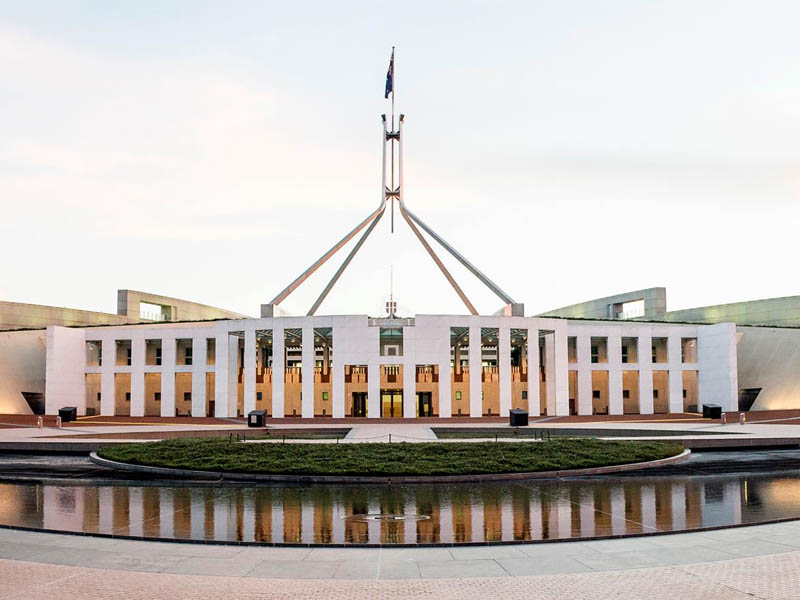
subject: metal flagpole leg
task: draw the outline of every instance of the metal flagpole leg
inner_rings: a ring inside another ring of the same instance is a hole
[[[342,247],[377,216],[378,214],[383,212],[387,198],[386,189],[386,144],[387,140],[386,119],[386,115],[382,115],[383,126],[382,129],[382,170],[381,193],[381,200],[378,208],[356,227],[352,230],[325,254],[313,264],[271,301],[271,304],[278,304],[284,300],[298,287]]]
[[[279,304],[284,300],[311,275],[342,247],[360,231],[374,219],[377,214],[383,210],[385,200],[381,205],[363,221],[351,231],[319,259],[314,263],[288,286],[273,299],[269,304]]]
[[[348,255],[306,315],[310,316],[314,315],[316,311],[345,270],[384,214],[384,210],[381,210],[369,226]],[[385,204],[383,208],[385,209]]]
[[[401,198],[400,205],[401,213],[406,214],[441,245],[465,267],[492,291],[502,300],[507,304],[514,304],[515,302],[493,282],[474,266],[470,262],[451,246],[433,230],[420,219],[405,207]]]
[[[404,218],[423,246],[432,258],[472,315],[478,315],[478,312],[436,254],[409,217],[401,202],[399,208],[401,214]]]
[[[404,194],[403,163],[403,137],[402,132],[405,115],[401,113],[399,117],[398,130],[398,200],[402,205]]]

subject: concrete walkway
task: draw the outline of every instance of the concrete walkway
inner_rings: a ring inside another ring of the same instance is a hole
[[[246,577],[392,579],[465,578],[597,572],[646,567],[662,567],[785,553],[800,553],[800,521],[703,532],[597,541],[510,545],[400,548],[347,548],[269,547],[140,541],[0,529],[0,558],[52,564],[140,571]]]
[[[345,438],[345,442],[378,442],[399,441],[406,442],[421,442],[438,441],[430,426],[415,424],[377,423],[379,424],[367,424],[354,426]]]
[[[7,530],[0,530],[0,598],[28,599],[49,598],[272,598],[485,598],[662,599],[753,599],[786,600],[800,598],[800,523],[794,522],[707,532],[590,542],[414,549],[267,548],[127,541]]]

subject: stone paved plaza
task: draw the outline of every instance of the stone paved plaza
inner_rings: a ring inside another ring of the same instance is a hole
[[[686,415],[637,415],[638,419],[582,418],[543,417],[531,419],[529,427],[542,431],[563,429],[590,430],[595,437],[605,437],[604,432],[615,439],[649,439],[664,440],[664,435],[669,433],[671,440],[682,442],[688,447],[695,447],[701,441],[706,442],[705,447],[768,445],[771,439],[775,445],[796,445],[800,440],[800,411],[793,411],[789,416],[740,424],[732,419],[728,423]],[[121,419],[117,421],[89,418],[70,423],[60,430],[49,421],[40,429],[30,423],[18,423],[7,416],[0,416],[0,450],[78,451],[95,449],[98,444],[126,443],[170,438],[174,433],[189,436],[215,431],[224,436],[238,432],[258,437],[264,430],[248,429],[243,419],[194,419]],[[307,423],[286,418],[278,427],[282,431],[290,430],[305,431],[335,427],[347,428],[350,432],[342,438],[286,440],[285,443],[350,443],[377,442],[484,441],[477,438],[439,439],[431,429],[508,427],[506,419],[498,423],[496,419],[452,419],[439,423],[405,422],[397,420],[360,420],[356,422],[328,420]],[[617,429],[636,429],[636,435],[620,435]],[[494,434],[485,434],[491,439]]]
[[[404,548],[353,548],[269,547],[140,541],[0,529],[0,599],[184,598],[326,598],[418,598],[443,599],[456,598],[671,599],[800,599],[800,521],[699,532],[596,541],[478,546]],[[699,420],[681,423],[639,422],[636,427],[651,430],[674,428],[691,431],[698,438],[723,431],[754,438],[796,437],[796,416],[760,424],[723,424]],[[121,432],[154,432],[178,429],[200,429],[200,425],[126,425],[89,424],[64,430],[9,427],[0,431],[0,440],[11,443],[90,434],[77,439],[86,442],[95,434],[106,436]],[[353,426],[349,441],[391,434],[430,440],[429,426],[392,423],[366,423]],[[741,452],[730,455],[729,461],[753,459]],[[699,455],[694,466],[703,472],[703,460],[712,455]],[[618,423],[592,423],[593,427],[614,428]],[[547,420],[537,424],[547,428]]]
[[[520,545],[391,549],[277,548],[143,542],[0,529],[0,599],[75,598],[295,598],[449,598],[696,599],[800,599],[800,521],[705,532],[599,541]]]

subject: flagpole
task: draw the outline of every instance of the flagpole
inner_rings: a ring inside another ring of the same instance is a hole
[[[392,79],[392,104],[391,127],[392,134],[395,132],[395,71],[394,56],[395,48],[393,45],[391,57]],[[394,139],[391,142],[391,191],[395,191],[394,168]],[[394,197],[392,197],[391,206],[391,233],[394,233]]]

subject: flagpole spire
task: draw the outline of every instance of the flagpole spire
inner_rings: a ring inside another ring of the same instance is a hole
[[[395,75],[394,58],[395,48],[393,45],[390,62],[391,80],[391,92],[392,98],[391,102],[392,106],[391,123],[391,131],[395,133]],[[394,142],[391,145],[391,189],[395,190],[394,169]],[[391,225],[390,232],[394,233],[394,198],[392,198],[391,205]]]
[[[402,113],[395,120],[394,83],[394,46],[385,83],[384,100],[392,94],[391,130],[387,114],[381,114],[382,144],[381,175],[381,202],[377,209],[352,230],[324,255],[314,263],[271,301],[272,307],[279,304],[361,231],[365,230],[307,314],[314,314],[379,222],[385,210],[387,201],[392,203],[392,213],[397,200],[399,213],[472,315],[478,315],[477,311],[422,233],[424,231],[504,302],[503,315],[524,316],[524,307],[512,299],[424,222],[407,208],[404,201],[403,127],[405,119]],[[390,267],[390,299],[386,306],[393,318],[396,311],[394,298],[393,263]],[[386,169],[387,145],[391,147],[391,168]],[[395,144],[397,144],[397,182],[395,178]],[[262,315],[266,307],[262,304]]]
[[[395,88],[396,90],[395,81],[396,81],[395,74],[394,59],[395,49],[395,45],[392,48],[391,60],[392,76],[392,128],[394,131],[395,106]]]

